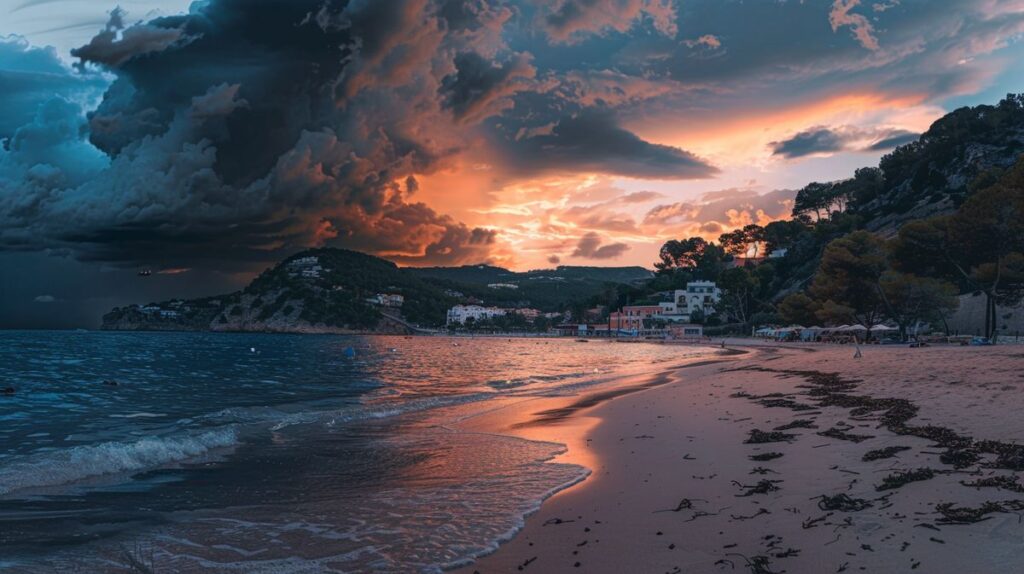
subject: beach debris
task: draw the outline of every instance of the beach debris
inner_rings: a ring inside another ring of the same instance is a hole
[[[744,521],[753,519],[759,516],[772,513],[770,511],[764,508],[760,508],[757,512],[749,516],[741,515],[730,514],[730,518],[734,520],[740,521]]]
[[[805,419],[798,419],[789,423],[775,427],[773,430],[778,431],[783,431],[795,429],[814,429],[819,428],[814,424],[815,420]]]
[[[900,452],[911,450],[911,447],[901,446],[891,446],[869,451],[862,456],[862,461],[868,462],[876,460],[891,458]]]
[[[554,525],[558,525],[566,523],[572,523],[576,520],[567,520],[556,517],[546,520],[541,526]]]
[[[779,559],[780,558],[787,558],[797,556],[800,554],[801,550],[790,547],[784,551],[780,551],[773,554],[772,553],[772,557]]]
[[[772,570],[769,557],[760,555],[749,558],[744,555],[736,553],[730,553],[726,556],[737,556],[743,559],[750,570],[750,574],[776,574],[776,572]]]
[[[758,466],[758,467],[753,468],[749,474],[765,475],[769,473],[776,474],[780,474],[772,469],[767,468]]]
[[[745,493],[734,495],[738,497],[747,497],[759,494],[765,494],[780,490],[780,488],[775,485],[784,481],[776,480],[763,479],[754,485],[744,485],[736,481],[732,481],[733,484],[742,489],[745,489]]]
[[[934,477],[935,473],[932,469],[926,468],[894,473],[887,476],[882,480],[882,484],[875,486],[876,491],[881,491],[899,488],[907,484],[914,482],[928,480]]]
[[[823,495],[818,498],[818,505],[819,509],[826,511],[857,512],[861,511],[872,506],[870,502],[866,500],[857,498],[853,498],[845,494],[838,494],[833,496]]]
[[[1019,481],[1019,477],[1015,475],[998,475],[979,479],[972,482],[961,481],[961,485],[978,488],[991,487],[1019,493],[1024,493],[1024,486]]]
[[[517,569],[521,571],[523,570],[532,563],[537,560],[538,556],[533,557],[526,560],[522,564],[517,567]]]
[[[670,509],[666,509],[654,511],[655,513],[666,512],[680,512],[684,510],[691,510],[694,508],[693,503],[695,501],[684,497],[678,504],[675,508]],[[697,501],[706,502],[705,500],[700,499],[696,499]]]
[[[809,530],[817,526],[819,522],[823,522],[831,516],[831,512],[827,514],[816,518],[810,518],[804,521],[800,526],[805,530]]]
[[[833,427],[825,431],[818,432],[817,435],[858,443],[875,437],[871,435],[859,435],[846,432],[843,430],[836,427]]]
[[[791,442],[797,435],[775,431],[762,431],[758,429],[751,429],[749,437],[745,442],[747,444],[760,444],[776,442]]]
[[[764,453],[752,455],[748,457],[753,461],[760,462],[764,462],[783,457],[783,453],[775,452],[767,452],[769,453]]]
[[[702,517],[715,516],[719,515],[722,512],[730,507],[724,507],[717,512],[695,511],[691,517],[683,522],[693,522]]]

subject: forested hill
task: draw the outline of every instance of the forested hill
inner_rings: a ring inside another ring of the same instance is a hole
[[[402,332],[408,330],[405,321],[428,328],[444,325],[448,308],[455,305],[472,303],[511,308],[531,308],[546,312],[565,311],[602,294],[614,284],[649,279],[653,273],[642,268],[610,268],[570,267],[521,273],[487,265],[424,269],[400,268],[386,260],[358,252],[338,249],[314,249],[297,254],[264,272],[243,290],[223,296],[189,300],[179,300],[116,308],[103,317],[103,328],[126,330],[208,330],[298,332],[342,332],[353,331]],[[403,296],[402,305],[391,305],[372,300],[380,294]]]
[[[852,178],[826,183],[812,183],[799,192],[794,215],[807,214],[818,218],[836,210],[859,216],[866,229],[891,237],[907,221],[954,212],[973,191],[990,185],[1024,153],[1024,95],[1011,94],[997,104],[960,108],[937,120],[918,140],[899,147],[882,158],[878,167],[859,169]]]

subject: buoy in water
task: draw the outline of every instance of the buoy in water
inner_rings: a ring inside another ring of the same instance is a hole
[[[343,355],[347,358],[354,358],[356,355],[356,350],[352,347],[346,347],[343,352]]]
[[[250,350],[251,353],[256,353],[256,349],[253,347],[251,347]]]

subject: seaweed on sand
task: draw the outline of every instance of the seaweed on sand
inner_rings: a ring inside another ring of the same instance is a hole
[[[797,437],[793,434],[774,431],[762,431],[758,429],[754,429],[750,431],[750,437],[744,442],[748,444],[760,444],[776,442],[788,442]]]
[[[935,472],[931,469],[927,468],[921,468],[919,469],[894,473],[887,476],[882,480],[882,484],[875,486],[876,491],[881,491],[899,488],[909,483],[931,479],[935,476]]]
[[[796,429],[814,429],[819,428],[814,424],[815,420],[805,419],[797,419],[789,423],[775,427],[773,430],[778,431],[782,431]]]
[[[972,482],[964,481],[960,483],[965,486],[978,488],[989,487],[1020,493],[1024,493],[1024,486],[1019,481],[1019,477],[1012,475],[998,475],[979,479]]]
[[[871,507],[872,505],[869,501],[857,498],[853,498],[845,494],[839,494],[834,496],[823,495],[819,498],[818,505],[819,509],[826,511],[858,512]]]
[[[890,458],[903,451],[910,450],[912,447],[900,446],[892,446],[869,451],[863,455],[862,460],[866,462]]]
[[[860,435],[849,433],[841,429],[833,427],[825,431],[816,433],[821,436],[858,443],[875,437],[871,435]]]
[[[994,502],[985,502],[979,508],[963,507],[956,507],[951,503],[942,503],[937,505],[935,510],[943,516],[936,521],[943,524],[972,524],[992,518],[988,515],[1007,511],[1000,503]]]
[[[780,490],[780,489],[776,484],[781,483],[781,480],[772,480],[764,479],[753,485],[745,485],[736,481],[732,481],[733,484],[740,488],[746,489],[744,493],[736,495],[738,497],[747,497],[759,494],[765,494]]]
[[[752,461],[761,462],[765,462],[779,458],[784,457],[783,453],[775,452],[768,452],[748,456]]]

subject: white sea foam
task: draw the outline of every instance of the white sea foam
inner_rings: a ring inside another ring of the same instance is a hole
[[[231,446],[238,442],[237,432],[233,427],[228,427],[185,435],[154,438],[144,438],[134,442],[110,442],[86,446],[79,446],[29,455],[18,460],[6,463],[0,470],[0,496],[22,489],[64,485],[88,478],[121,472],[153,468],[202,455],[214,449]]]

